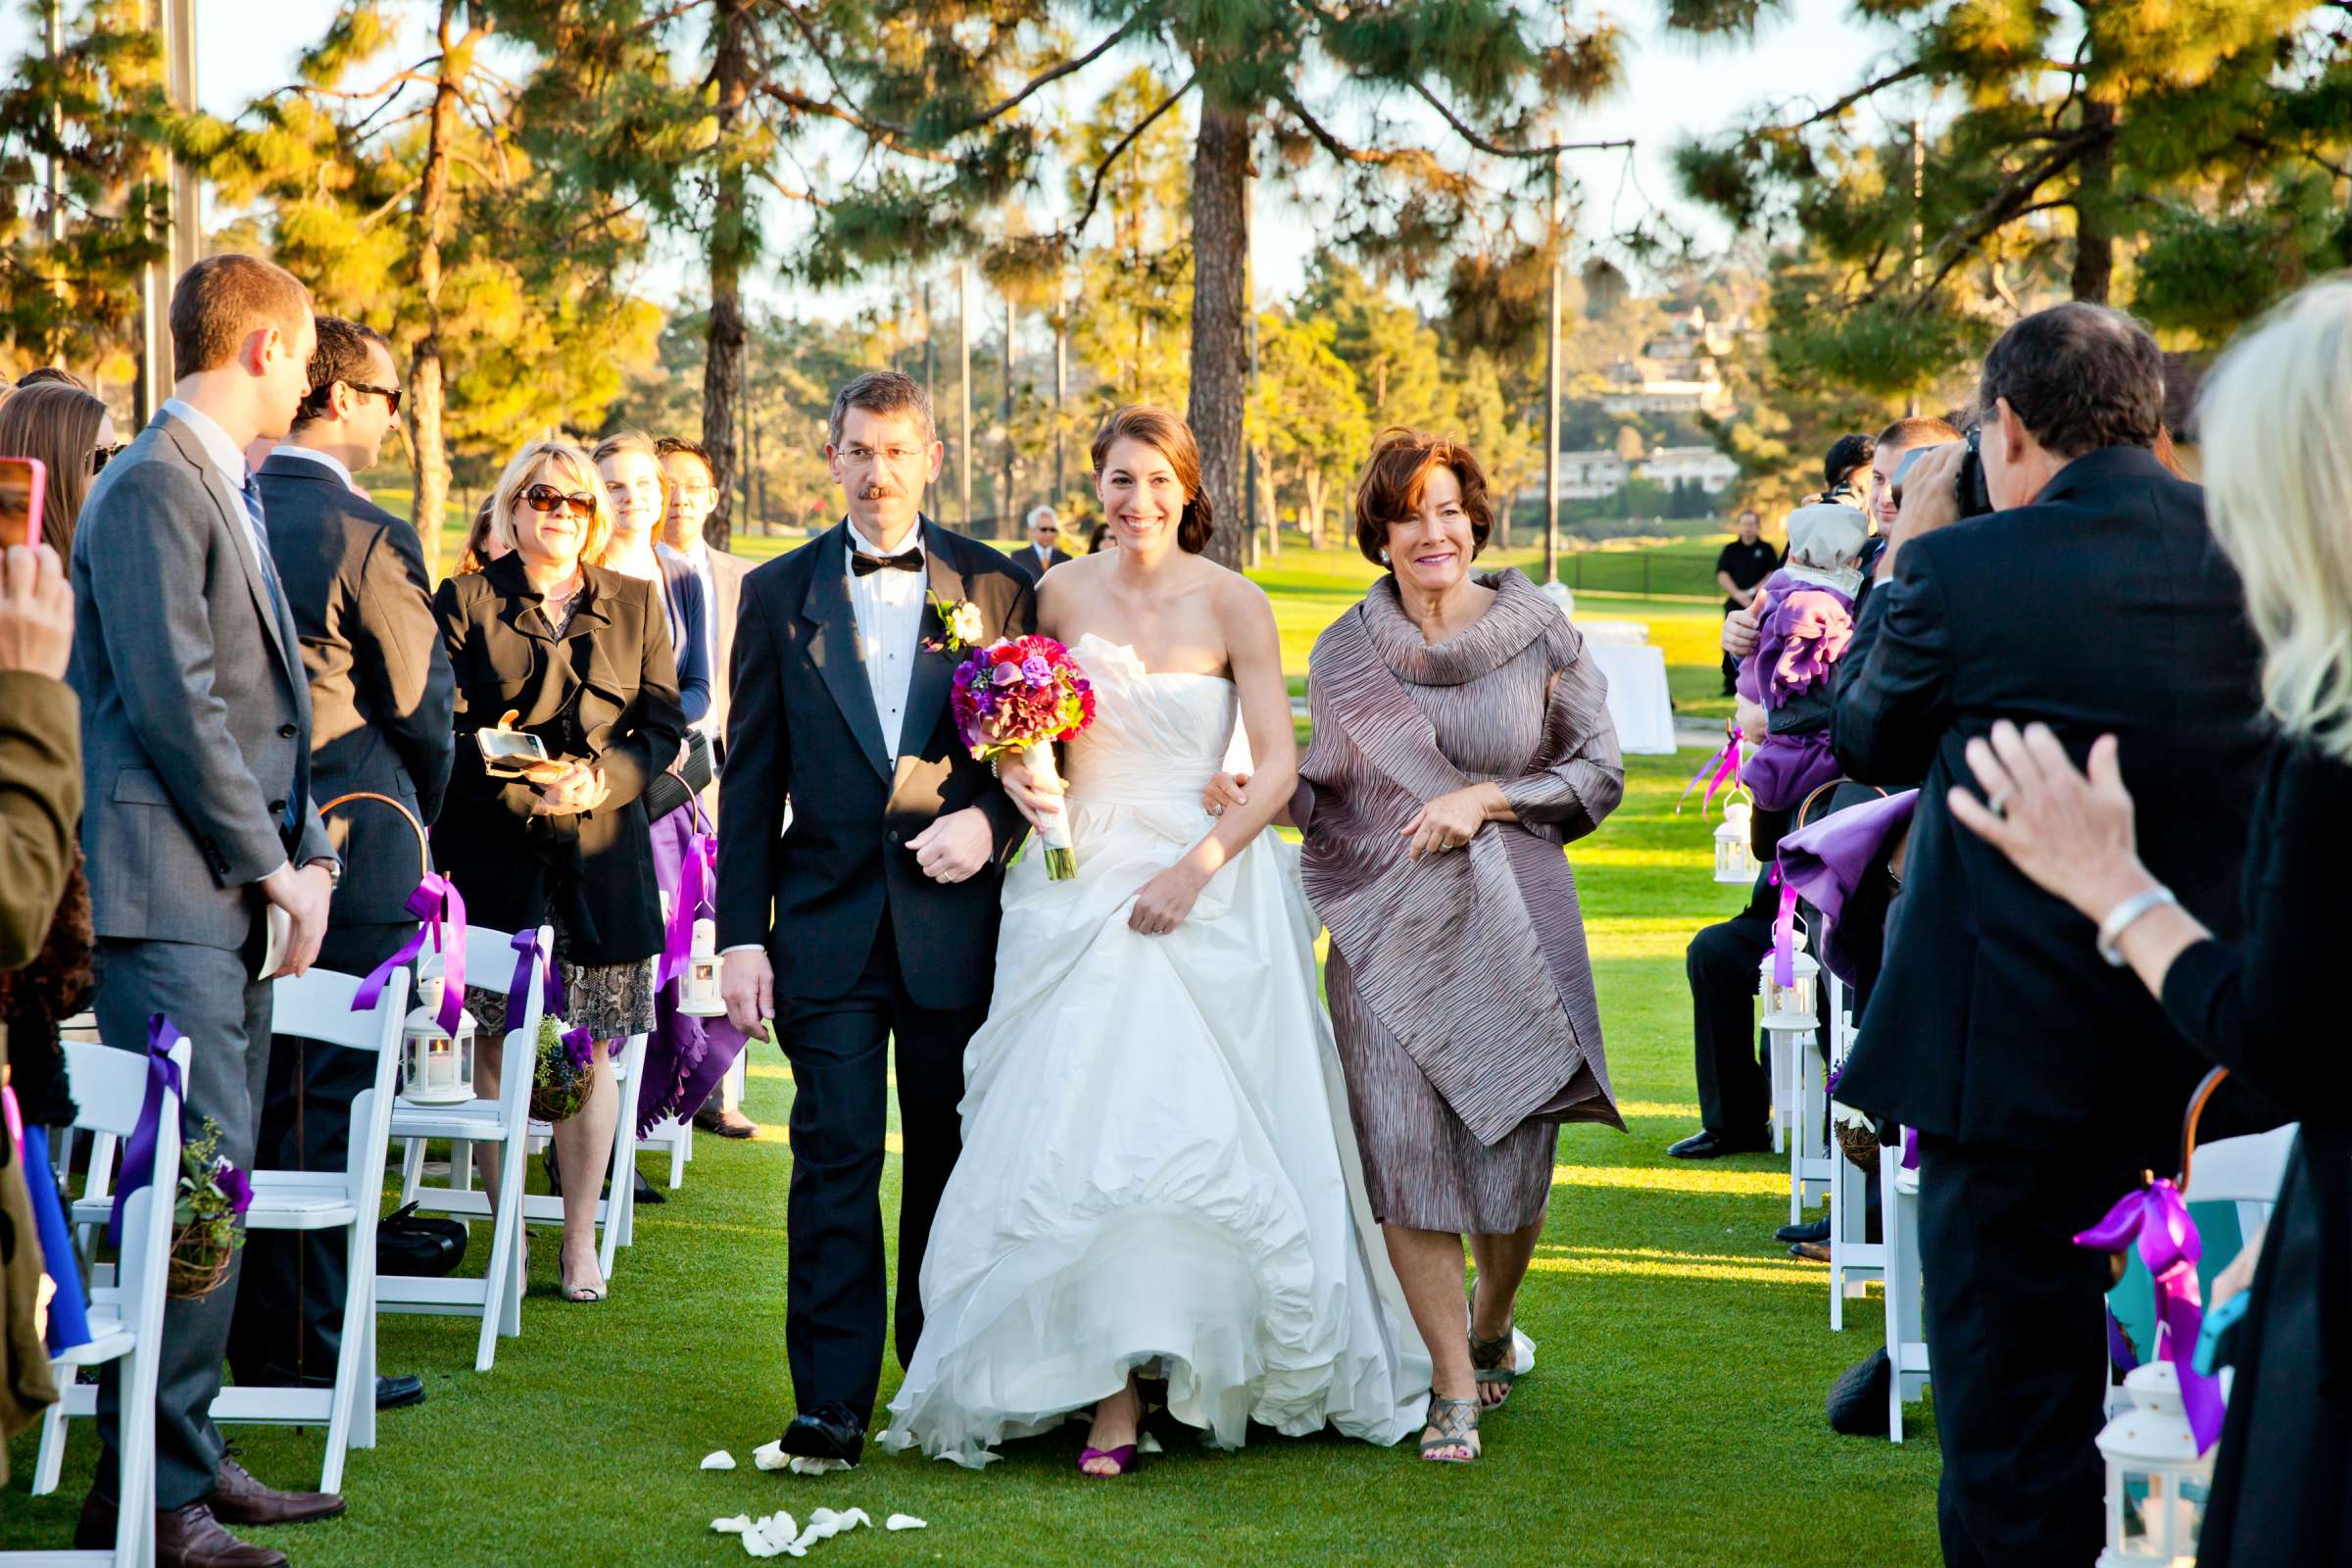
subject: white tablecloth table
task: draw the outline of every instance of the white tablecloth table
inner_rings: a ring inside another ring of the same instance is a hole
[[[1579,622],[1579,627],[1587,632],[1586,654],[1595,662],[1607,681],[1607,707],[1616,725],[1621,752],[1630,755],[1672,755],[1677,749],[1672,706],[1663,652],[1645,642],[1632,642],[1616,631],[1617,622]]]

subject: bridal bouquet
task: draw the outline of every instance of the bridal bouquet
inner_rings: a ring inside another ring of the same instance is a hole
[[[1004,639],[971,652],[954,674],[950,706],[960,737],[976,760],[989,760],[1016,753],[1035,777],[1048,781],[1058,778],[1050,743],[1078,736],[1094,719],[1097,698],[1066,647],[1051,638],[1033,635]],[[1057,810],[1041,830],[1050,879],[1062,880],[1075,875],[1077,864],[1066,820]]]

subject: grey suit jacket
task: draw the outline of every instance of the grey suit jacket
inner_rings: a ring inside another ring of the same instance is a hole
[[[429,581],[419,542],[409,524],[352,492],[330,468],[279,449],[258,470],[272,554],[299,635],[311,699],[312,794],[320,805],[357,790],[391,796],[428,825],[438,817],[453,751],[454,679],[430,600]],[[412,829],[381,804],[360,802],[327,815],[328,830],[346,865],[330,913],[330,925],[402,923],[411,919],[404,906],[420,874],[419,843]]]
[[[261,565],[237,499],[211,466],[194,434],[169,415],[160,415],[94,482],[78,521],[71,562],[76,622],[70,680],[83,705],[84,834],[96,935],[238,949],[252,940],[263,900],[254,884],[284,862],[336,858],[309,792],[309,701],[292,615]]]

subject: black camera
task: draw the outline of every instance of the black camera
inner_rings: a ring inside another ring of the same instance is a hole
[[[1981,425],[1971,425],[1965,436],[1966,450],[1955,480],[1955,499],[1959,517],[1963,519],[1988,514],[1993,511],[1981,453]]]

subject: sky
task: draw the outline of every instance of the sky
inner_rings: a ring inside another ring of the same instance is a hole
[[[1680,198],[1670,160],[1671,148],[1688,136],[1720,130],[1759,103],[1807,100],[1825,103],[1861,81],[1895,40],[1889,28],[1852,20],[1850,0],[1789,0],[1787,16],[1766,21],[1752,40],[1701,42],[1667,34],[1657,20],[1665,0],[1622,0],[1610,10],[1632,40],[1625,86],[1612,101],[1578,113],[1564,131],[1572,140],[1636,139],[1636,152],[1579,154],[1571,166],[1585,183],[1584,231],[1606,233],[1656,209],[1706,246],[1719,247],[1731,237],[1720,222]],[[196,0],[199,96],[204,108],[222,116],[288,77],[302,43],[321,34],[336,0]],[[1253,273],[1260,299],[1285,297],[1296,288],[1311,245],[1299,243],[1300,214],[1281,203],[1261,204],[1253,237]],[[682,242],[672,241],[658,248],[636,287],[664,305],[692,289],[692,255]],[[753,292],[786,315],[838,317],[861,303],[856,290],[823,297],[771,284],[754,284]],[[0,10],[0,59],[15,59],[32,39],[29,6]]]

